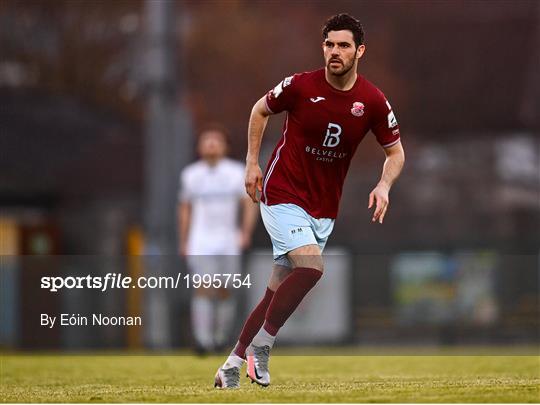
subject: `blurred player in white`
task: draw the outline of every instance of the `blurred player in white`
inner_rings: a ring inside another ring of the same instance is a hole
[[[180,183],[178,213],[178,221],[180,241],[180,255],[186,258],[191,274],[229,274],[240,273],[240,253],[249,246],[258,211],[245,192],[244,182],[245,166],[241,163],[227,158],[227,135],[225,130],[218,126],[209,126],[201,132],[198,141],[199,160],[183,169],[180,175]],[[194,290],[191,308],[192,327],[197,351],[203,353],[221,348],[226,342],[235,312],[235,300],[229,288],[199,288]],[[243,212],[239,221],[239,211]]]

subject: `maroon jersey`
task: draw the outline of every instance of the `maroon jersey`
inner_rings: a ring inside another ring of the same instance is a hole
[[[382,92],[359,74],[353,87],[347,91],[341,91],[334,88],[326,81],[324,68],[316,71],[297,74],[286,78],[266,94],[266,106],[270,113],[287,112],[282,137],[274,150],[267,167],[263,184],[262,201],[268,205],[284,203],[293,203],[303,208],[314,218],[336,218],[344,181],[352,158],[358,145],[370,129],[374,133],[379,143],[385,148],[397,143],[400,137],[398,124],[390,105]]]

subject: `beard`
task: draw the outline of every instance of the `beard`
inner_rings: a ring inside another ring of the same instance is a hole
[[[327,69],[329,73],[335,76],[342,76],[346,74],[353,68],[354,64],[354,59],[348,64],[341,62],[341,67],[336,69],[331,67],[331,63],[335,63],[329,61],[327,64]]]

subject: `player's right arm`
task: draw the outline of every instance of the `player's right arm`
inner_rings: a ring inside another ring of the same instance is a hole
[[[262,193],[263,178],[262,171],[259,165],[259,155],[263,134],[268,121],[268,117],[273,114],[277,114],[283,111],[290,111],[294,106],[297,93],[297,82],[296,78],[300,75],[293,75],[285,78],[263,97],[257,101],[252,109],[248,129],[248,150],[246,160],[246,169],[245,184],[246,190],[253,202],[258,202],[259,198],[256,192]]]
[[[261,168],[259,164],[259,156],[263,134],[267,124],[268,118],[271,114],[266,105],[266,95],[256,102],[252,109],[249,121],[248,130],[248,149],[246,159],[245,188],[247,193],[253,202],[258,202],[259,198],[256,192],[262,193],[262,179],[263,177]]]

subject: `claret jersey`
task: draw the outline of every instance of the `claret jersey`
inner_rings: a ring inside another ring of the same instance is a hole
[[[326,81],[324,68],[316,71],[297,74],[286,78],[266,94],[266,106],[269,112],[274,113],[286,112],[282,137],[276,146],[268,163],[263,183],[262,200],[267,205],[286,203],[293,203],[303,208],[314,218],[336,218],[345,178],[352,158],[358,145],[370,129],[383,147],[389,147],[397,143],[400,138],[398,123],[390,105],[381,91],[359,74],[353,87],[347,91],[341,91],[334,88]]]

